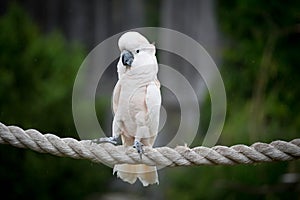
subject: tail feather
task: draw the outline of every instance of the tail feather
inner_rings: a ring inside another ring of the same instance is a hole
[[[143,185],[143,186],[147,186],[150,184],[159,184],[157,171],[155,166],[149,166],[142,164],[133,165],[127,164],[119,164],[114,166],[113,175],[116,171],[117,173],[117,177],[121,178],[124,181],[132,184],[136,182],[137,179],[139,179]]]

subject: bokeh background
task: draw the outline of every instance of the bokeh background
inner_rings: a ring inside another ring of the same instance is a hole
[[[0,121],[7,125],[16,125],[25,129],[34,128],[44,133],[50,132],[61,137],[73,137],[78,139],[72,116],[72,89],[77,71],[86,55],[99,43],[114,34],[134,28],[147,26],[171,28],[190,36],[204,46],[217,63],[224,81],[228,101],[226,122],[218,144],[229,146],[240,143],[249,144],[259,141],[268,142],[279,139],[290,140],[299,137],[300,127],[300,81],[299,77],[300,27],[300,1],[258,0],[210,0],[161,0],[125,0],[93,0],[89,1],[79,0],[17,0],[13,1],[3,0],[0,3]],[[182,199],[300,199],[300,161],[261,164],[255,165],[167,168],[160,171],[160,185],[143,188],[140,183],[130,185],[122,182],[112,175],[112,171],[108,166],[95,164],[89,161],[56,157],[0,144],[0,189],[2,196],[10,199]],[[200,146],[210,118],[210,100],[200,75],[182,59],[158,50],[158,60],[176,68],[188,79],[199,96],[201,115],[199,133],[192,146]],[[98,88],[96,109],[99,122],[109,134],[112,117],[110,103],[112,89],[117,79],[114,62],[101,79],[104,86]],[[164,135],[173,132],[175,128],[167,124],[177,124],[180,113],[176,100],[167,89],[162,88],[163,96],[166,100],[165,107],[168,113],[168,119]]]

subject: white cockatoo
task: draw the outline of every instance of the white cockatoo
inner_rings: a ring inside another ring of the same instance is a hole
[[[121,52],[120,58],[117,65],[118,77],[118,81],[114,88],[112,102],[114,117],[112,127],[112,136],[105,141],[115,143],[117,139],[121,135],[122,142],[125,147],[135,147],[142,160],[143,146],[151,146],[153,145],[158,132],[159,120],[161,101],[160,84],[157,78],[158,68],[157,60],[155,55],[156,51],[155,46],[149,43],[147,39],[138,32],[126,32],[119,38],[118,45]],[[156,167],[142,164],[133,165],[129,164],[118,164],[114,166],[113,172],[121,179],[132,184],[138,179],[142,182],[143,186],[147,186],[151,184],[159,183]]]

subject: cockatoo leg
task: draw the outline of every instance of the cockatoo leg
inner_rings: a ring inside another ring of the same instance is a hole
[[[111,143],[115,145],[118,143],[117,141],[122,131],[121,128],[121,122],[115,118],[114,117],[113,124],[113,128],[112,126],[113,132],[112,137],[108,137],[100,138],[92,140],[92,142],[99,144],[100,143]]]
[[[115,145],[117,144],[117,139],[119,138],[115,137],[105,137],[103,138],[93,139],[91,142],[99,144],[102,143],[111,143]]]
[[[137,130],[136,131],[134,143],[133,147],[136,149],[139,154],[141,159],[142,159],[143,149],[144,144],[141,141],[142,139],[145,140],[149,137],[150,133],[149,134],[149,129],[146,125],[146,113],[143,111],[141,111],[136,114],[135,118],[137,126]]]
[[[137,140],[135,140],[134,143],[133,148],[135,148],[139,154],[140,155],[140,159],[142,159],[143,149],[144,144]]]

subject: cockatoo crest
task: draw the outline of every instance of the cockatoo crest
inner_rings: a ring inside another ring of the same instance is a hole
[[[133,50],[139,48],[144,45],[150,45],[149,41],[142,35],[140,33],[131,31],[129,32],[127,32],[120,37],[118,43],[119,48],[121,52],[124,50]]]

